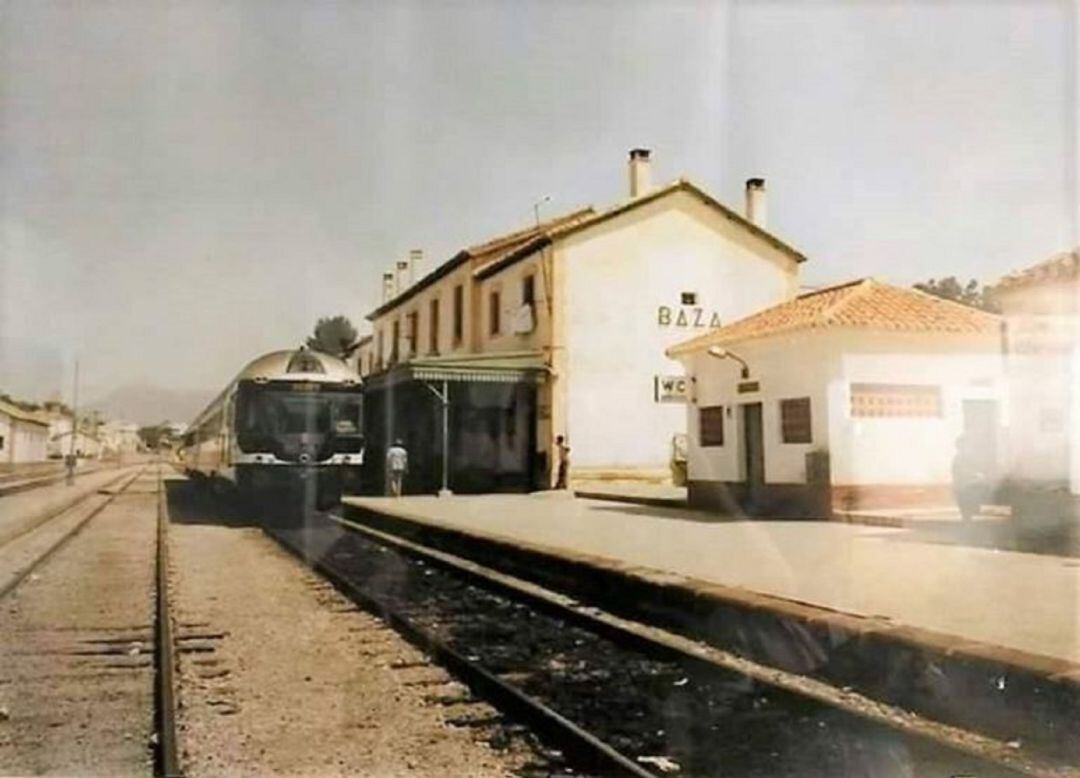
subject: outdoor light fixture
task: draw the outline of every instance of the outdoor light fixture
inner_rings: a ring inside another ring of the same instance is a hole
[[[728,350],[718,345],[712,345],[707,350],[707,354],[718,359],[730,358],[737,362],[741,365],[741,375],[742,379],[749,379],[749,369],[746,361],[739,356]]]

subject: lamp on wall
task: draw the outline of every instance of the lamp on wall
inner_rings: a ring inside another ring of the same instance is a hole
[[[729,358],[737,362],[741,365],[741,379],[749,379],[749,369],[745,360],[729,350],[717,345],[712,345],[707,350],[707,354],[712,357],[719,359],[724,359]]]

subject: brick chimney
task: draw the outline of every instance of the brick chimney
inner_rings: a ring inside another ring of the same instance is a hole
[[[410,285],[416,283],[423,275],[423,251],[420,249],[414,249],[409,251],[408,265],[409,263],[409,281]]]
[[[629,151],[629,181],[630,197],[635,198],[647,193],[652,189],[651,172],[651,150],[643,148],[634,148]]]
[[[391,271],[387,271],[382,274],[382,302],[385,303],[392,299],[396,295],[395,274]]]
[[[409,271],[409,264],[407,260],[398,260],[396,263],[396,294],[401,294],[410,286]]]

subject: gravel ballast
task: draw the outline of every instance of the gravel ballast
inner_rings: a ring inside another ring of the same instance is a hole
[[[471,697],[467,691],[376,618],[357,609],[328,584],[282,550],[251,523],[228,516],[189,481],[167,480],[169,499],[170,596],[178,653],[178,729],[182,768],[188,776],[233,775],[498,776],[514,774],[531,758],[524,748],[494,751],[485,739],[501,719],[495,710]]]

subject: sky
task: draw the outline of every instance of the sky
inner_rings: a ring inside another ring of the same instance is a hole
[[[300,344],[318,317],[343,313],[359,324],[378,300],[381,271],[412,248],[423,248],[429,268],[462,247],[528,224],[540,197],[548,214],[625,198],[627,149],[653,148],[656,181],[688,177],[739,209],[746,177],[767,178],[770,228],[808,256],[801,281],[809,286],[871,275],[902,284],[949,274],[988,281],[1079,244],[1077,0],[966,2],[690,2],[623,0],[461,2],[246,0],[202,2],[0,0],[0,389],[31,399],[70,394],[72,363],[78,356],[83,396],[100,396],[119,386],[149,384],[213,391],[257,353]]]

